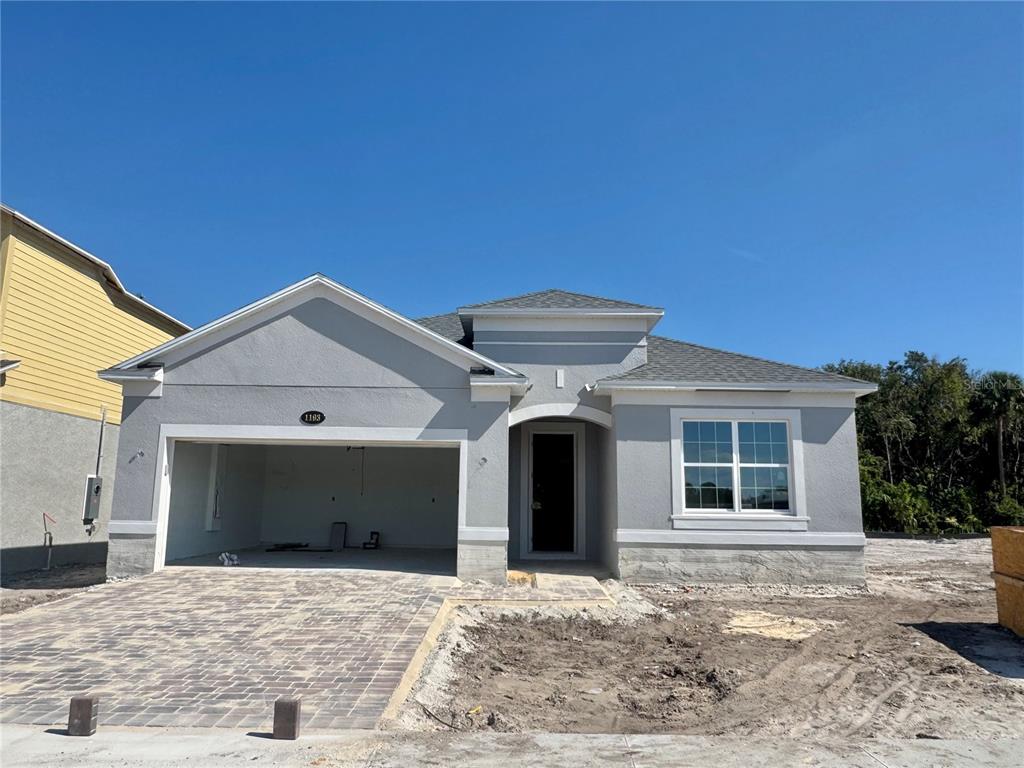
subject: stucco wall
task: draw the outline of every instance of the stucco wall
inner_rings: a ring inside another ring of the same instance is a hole
[[[598,542],[594,557],[609,567],[614,575],[617,569],[617,547],[615,541],[615,531],[618,526],[617,504],[616,455],[616,445],[613,430],[596,428],[598,456],[597,463],[600,473],[598,480],[600,513],[598,531]]]
[[[512,410],[518,410],[539,404],[556,403],[578,403],[608,412],[611,406],[608,396],[599,396],[587,391],[586,386],[604,377],[624,372],[640,365],[646,360],[645,348],[617,346],[549,346],[509,345],[484,348],[488,354],[495,353],[499,361],[510,365],[530,378],[531,387],[523,397],[513,399]],[[559,368],[565,370],[565,387],[556,387],[556,373]]]
[[[309,387],[466,388],[468,367],[463,368],[323,298],[313,298],[292,309],[267,318],[257,326],[230,338],[213,347],[169,365],[165,371],[165,383],[231,385],[286,386],[300,384]]]
[[[508,497],[508,526],[509,530],[508,553],[510,560],[518,560],[521,556],[521,503],[522,463],[521,456],[522,434],[522,425],[515,425],[509,429],[509,448],[508,452],[509,460]]]
[[[119,432],[118,427],[108,424],[105,429],[101,471],[104,481],[98,528],[91,538],[87,536],[82,521],[86,476],[94,473],[100,426],[99,421],[8,402],[0,402],[0,553],[0,567],[7,572],[44,567],[47,559],[43,547],[43,511],[57,521],[49,526],[53,534],[53,563],[102,562],[106,559],[107,525],[110,515]]]
[[[467,372],[325,300],[316,299],[268,321],[257,328],[166,369],[162,398],[126,398],[118,463],[120,474],[114,492],[113,518],[120,520],[148,520],[151,515],[160,424],[297,425],[300,413],[313,409],[324,412],[326,425],[352,427],[391,427],[468,430],[468,465],[467,525],[505,527],[507,518],[507,403],[471,402]]]
[[[617,491],[619,528],[646,529],[670,529],[673,506],[671,478],[671,405],[615,405],[614,410],[615,432],[618,443]],[[809,532],[862,532],[855,421],[853,407],[800,407],[804,449],[804,472]],[[763,407],[776,408],[781,406],[769,402]],[[708,403],[708,407],[724,407]]]

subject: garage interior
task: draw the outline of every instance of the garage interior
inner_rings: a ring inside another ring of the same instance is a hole
[[[459,471],[459,449],[442,447],[175,442],[165,558],[166,565],[222,565],[221,554],[236,555],[240,567],[354,568],[454,575],[456,566]],[[267,550],[284,545],[299,545],[289,549]],[[377,532],[378,547],[363,546],[372,543]]]

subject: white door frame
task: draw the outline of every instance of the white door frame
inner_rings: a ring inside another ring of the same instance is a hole
[[[318,426],[288,426],[188,424],[161,424],[158,444],[151,519],[147,521],[109,521],[110,533],[155,533],[153,571],[162,569],[165,564],[175,441],[291,445],[364,445],[427,447],[455,447],[459,449],[459,475],[458,520],[459,539],[470,538],[475,530],[466,527],[466,513],[468,482],[468,434],[466,430],[450,429],[388,428],[358,428]]]
[[[585,492],[586,484],[585,471],[586,459],[585,424],[578,422],[528,422],[521,425],[522,436],[520,470],[521,483],[520,498],[520,559],[586,559],[586,503]],[[574,509],[575,529],[575,546],[573,552],[532,552],[532,516],[530,512],[532,501],[532,435],[539,433],[570,434],[574,435],[575,480]]]

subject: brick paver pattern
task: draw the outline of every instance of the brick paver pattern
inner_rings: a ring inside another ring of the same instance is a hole
[[[100,696],[99,725],[270,728],[274,700],[281,696],[301,696],[303,727],[324,729],[373,728],[446,597],[464,600],[606,601],[607,596],[594,579],[575,579],[550,590],[459,583],[443,577],[391,572],[358,571],[222,569],[168,569],[133,581],[107,584],[65,600],[4,617],[0,623],[0,722],[49,725],[66,724],[70,696],[87,693]]]

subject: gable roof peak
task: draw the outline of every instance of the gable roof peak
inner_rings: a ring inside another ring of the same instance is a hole
[[[461,362],[489,368],[508,376],[523,377],[515,369],[497,362],[443,335],[384,306],[320,273],[315,273],[280,290],[141,354],[124,361],[101,373],[101,377],[113,380],[122,372],[154,362],[165,362],[164,356],[172,352],[179,354],[186,348],[197,350],[207,347],[231,330],[243,330],[255,324],[257,318],[266,314],[283,311],[304,301],[308,295],[328,299],[383,327],[393,330],[413,342],[438,351],[442,356],[457,357]]]

